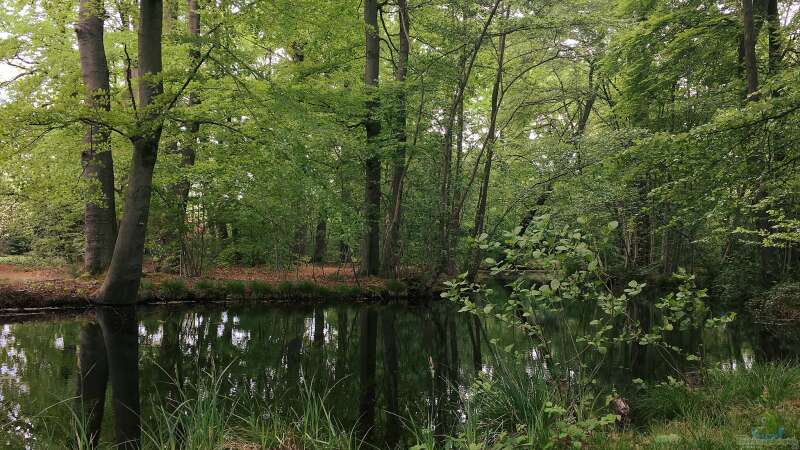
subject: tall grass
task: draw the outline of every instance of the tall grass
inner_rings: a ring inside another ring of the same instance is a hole
[[[621,431],[607,425],[564,438],[565,425],[579,427],[583,418],[608,413],[591,401],[570,400],[545,372],[533,364],[507,363],[496,365],[493,372],[481,377],[459,396],[459,405],[452,409],[462,413],[454,429],[438,430],[435,418],[400,418],[406,430],[404,443],[416,450],[506,448],[573,448],[577,442],[585,448],[612,449],[726,449],[735,444],[734,436],[747,434],[766,410],[777,410],[783,417],[788,437],[797,437],[800,430],[800,366],[785,364],[756,364],[751,368],[731,371],[711,370],[703,372],[698,385],[690,386],[677,382],[663,383],[646,387],[631,397],[635,425]],[[231,393],[227,384],[228,370],[224,369],[201,374],[197,383],[184,385],[173,380],[169,395],[150,396],[151,414],[142,418],[142,449],[250,450],[341,449],[373,448],[362,440],[358,431],[344,427],[333,415],[327,405],[330,390],[319,393],[309,384],[303,384],[298,392],[301,402],[296,408],[285,408],[245,393]],[[39,429],[45,432],[29,448],[65,448],[81,450],[91,448],[85,420],[73,398],[51,406],[39,415]],[[66,407],[70,410],[66,417],[59,408]],[[103,441],[100,448],[114,448]]]
[[[639,417],[645,422],[683,418],[702,418],[706,420],[719,420],[731,407],[748,408],[774,408],[784,401],[800,396],[800,367],[784,363],[775,364],[754,364],[750,369],[740,368],[730,371],[716,370],[707,370],[701,373],[699,386],[691,387],[679,382],[663,383],[647,388],[637,396],[633,405],[634,417]]]
[[[731,371],[709,370],[702,372],[698,385],[690,386],[677,382],[664,383],[646,388],[635,397],[632,414],[639,424],[641,432],[628,437],[619,442],[607,441],[597,448],[623,448],[728,449],[736,446],[735,436],[747,436],[766,411],[775,411],[783,418],[788,438],[800,437],[800,367],[795,364],[778,363],[774,364],[755,364],[750,368],[740,368]]]
[[[236,409],[237,401],[227,396],[222,389],[227,372],[227,368],[218,374],[206,373],[196,386],[184,386],[173,379],[174,399],[160,397],[151,399],[155,403],[152,421],[147,421],[142,424],[142,448],[173,450],[188,448],[207,449],[223,448],[227,433],[233,426],[235,417],[232,413]]]

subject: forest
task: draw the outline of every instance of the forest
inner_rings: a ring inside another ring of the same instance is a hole
[[[800,0],[0,0],[0,441],[11,448],[338,449],[363,448],[462,449],[562,448],[654,449],[800,448],[800,35]]]

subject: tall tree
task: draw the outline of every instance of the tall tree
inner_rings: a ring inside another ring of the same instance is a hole
[[[407,98],[405,82],[409,57],[409,38],[410,20],[406,0],[398,0],[399,32],[398,53],[395,71],[396,92],[394,117],[391,125],[395,149],[392,158],[392,176],[391,181],[390,208],[387,214],[383,256],[383,276],[397,276],[400,262],[400,232],[402,208],[403,182],[405,178],[406,166],[406,146],[407,142],[406,129],[407,110],[406,112]]]
[[[476,208],[473,236],[476,240],[485,232],[485,224],[489,184],[494,154],[494,145],[497,139],[497,119],[501,103],[501,92],[503,81],[506,45],[506,32],[501,32],[498,39],[497,54],[497,65],[491,98],[491,107],[488,130],[484,141],[485,155],[483,177],[479,193],[478,204]],[[482,251],[476,246],[472,251],[468,269],[468,279],[474,283],[480,264]],[[505,18],[507,19],[510,13],[510,7],[506,7]]]
[[[327,223],[324,218],[320,218],[316,226],[314,244],[314,249],[312,261],[317,264],[325,264],[327,245]]]
[[[365,227],[362,251],[361,271],[367,275],[377,275],[380,270],[380,213],[381,191],[381,162],[379,152],[379,136],[381,128],[380,120],[377,116],[378,112],[377,88],[379,81],[380,49],[380,40],[377,21],[378,9],[377,0],[364,0],[365,50],[365,61],[364,80],[368,96],[367,105],[367,115],[364,121],[367,143],[367,153],[365,161],[365,190],[364,207]]]
[[[110,130],[96,121],[91,121],[84,138],[84,148],[82,154],[83,178],[93,185],[99,185],[99,192],[92,191],[93,197],[86,201],[84,209],[84,223],[85,243],[84,264],[86,272],[95,275],[106,270],[112,258],[116,236],[116,220],[113,160],[110,143]],[[105,14],[103,0],[80,0],[79,17],[75,27],[77,37],[83,81],[87,91],[86,104],[91,108],[102,111],[110,111],[109,82],[109,71],[104,46],[104,18]]]
[[[782,58],[780,36],[780,20],[777,0],[768,0],[767,7],[767,13],[766,17],[768,29],[769,67],[769,74],[772,75],[776,74],[780,68]]]
[[[163,116],[153,101],[163,92],[161,43],[162,37],[162,11],[163,5],[161,0],[141,0],[138,39],[139,71],[139,102],[135,132],[130,138],[133,145],[133,152],[126,196],[124,213],[108,274],[96,297],[99,302],[129,304],[135,302],[141,277],[146,230],[149,213],[153,173],[155,167],[163,122]]]
[[[454,240],[452,234],[452,222],[451,218],[454,214],[454,209],[459,207],[457,201],[451,201],[452,183],[452,177],[453,129],[456,123],[456,118],[462,106],[465,90],[469,81],[476,59],[498,10],[501,0],[495,0],[478,36],[469,52],[462,58],[459,70],[459,77],[452,103],[449,106],[443,134],[442,153],[440,176],[440,212],[439,217],[440,237],[439,241],[441,246],[439,266],[437,269],[439,273],[453,274],[455,270],[454,260],[455,256]]]
[[[752,97],[757,92],[759,87],[758,76],[758,70],[756,54],[756,44],[757,36],[755,28],[755,24],[753,8],[753,0],[742,0],[743,45],[744,55],[744,63],[745,69],[747,94],[748,98]]]
[[[198,276],[202,266],[196,263],[197,255],[193,255],[188,245],[185,232],[188,226],[187,222],[187,215],[188,201],[191,183],[185,175],[178,184],[179,206],[180,217],[179,221],[181,233],[180,239],[181,245],[181,272],[192,276]],[[201,124],[196,120],[188,120],[186,124],[187,135],[185,141],[181,147],[181,167],[188,168],[194,166],[196,158],[196,148]],[[200,18],[198,0],[187,0],[187,30],[190,37],[196,40],[200,35]],[[200,63],[201,56],[199,42],[193,42],[189,52],[190,59],[195,66]],[[188,96],[188,107],[192,109],[200,104],[200,100],[196,92],[190,92]]]

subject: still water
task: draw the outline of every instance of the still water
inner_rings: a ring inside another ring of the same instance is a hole
[[[347,429],[366,430],[367,440],[380,449],[402,444],[407,435],[404,423],[434,423],[438,432],[445,432],[463,416],[461,400],[477,373],[491,374],[511,356],[497,349],[512,343],[524,353],[531,343],[506,324],[482,321],[445,304],[421,305],[297,307],[254,305],[160,306],[133,308],[98,308],[70,316],[22,320],[0,315],[0,448],[34,448],[43,435],[69,442],[72,404],[91,405],[88,427],[100,429],[100,440],[106,444],[134,439],[155,412],[153,406],[177,395],[177,386],[193,386],[203,379],[218,378],[221,393],[230,397],[257,399],[260,406],[281,411],[302,408],[304,395],[311,391],[323,396],[334,418]],[[678,343],[703,355],[710,364],[725,368],[747,365],[780,349],[746,320],[741,320],[725,330],[677,336]],[[648,347],[637,346],[610,350],[597,377],[606,386],[622,387],[633,378],[662,379],[684,365]],[[557,336],[558,322],[548,325]],[[560,339],[553,338],[553,348],[558,351]],[[536,351],[529,351],[531,362],[536,359]]]

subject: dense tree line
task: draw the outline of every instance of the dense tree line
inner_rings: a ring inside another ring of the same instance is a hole
[[[683,267],[701,275],[723,295],[737,300],[777,281],[795,276],[800,262],[798,204],[798,2],[789,1],[541,0],[325,1],[82,0],[78,2],[6,1],[0,13],[0,235],[6,247],[81,259],[86,273],[107,273],[100,296],[110,292],[136,293],[144,257],[153,259],[159,268],[196,276],[211,264],[265,264],[282,267],[305,261],[353,264],[366,274],[396,277],[413,268],[434,280],[463,271],[474,277],[485,255],[479,243],[510,229],[522,234],[534,216],[548,214],[563,224],[581,223],[588,231],[613,221],[619,224],[613,245],[603,249],[603,261],[612,273],[659,276]]]

